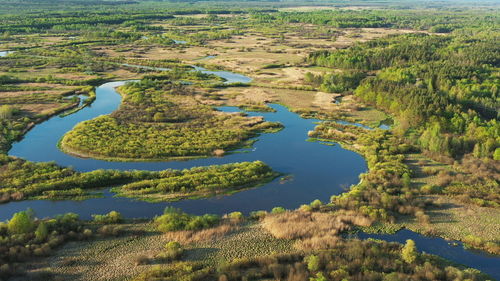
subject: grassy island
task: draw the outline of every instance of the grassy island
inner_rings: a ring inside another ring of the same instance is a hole
[[[69,168],[64,168],[52,163],[35,163],[8,157],[0,157],[0,166],[3,170],[0,174],[0,203],[33,199],[68,200],[81,200],[100,195],[92,191],[115,186],[113,190],[121,196],[132,197],[154,201],[171,201],[197,197],[207,197],[217,194],[235,192],[244,188],[250,188],[269,181],[280,175],[264,163],[260,161],[236,163],[203,167],[197,167],[187,170],[166,170],[157,172],[149,171],[137,171],[99,170],[82,173]]]
[[[138,82],[130,83],[120,88],[119,92],[123,95],[123,102],[119,109],[109,116],[102,116],[79,124],[64,136],[60,143],[61,149],[73,155],[109,160],[139,161],[212,156],[221,156],[227,151],[244,146],[250,138],[267,129],[271,129],[281,126],[276,123],[264,122],[261,117],[246,117],[241,114],[230,114],[217,111],[211,106],[203,104],[198,100],[199,97],[192,87],[173,82],[169,79],[174,73],[164,76],[150,76]]]
[[[160,172],[158,178],[139,181],[114,188],[112,191],[117,192],[118,196],[131,197],[154,202],[163,201],[174,201],[189,198],[209,197],[218,194],[226,194],[235,192],[244,188],[253,187],[257,185],[265,183],[277,177],[279,174],[261,161],[234,163],[222,165],[217,165],[205,167],[198,167],[182,170],[167,170]]]

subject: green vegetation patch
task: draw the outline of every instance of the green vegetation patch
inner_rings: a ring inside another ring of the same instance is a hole
[[[500,159],[500,153],[498,111],[498,70],[498,33],[493,32],[486,34],[477,30],[472,36],[464,36],[458,33],[452,36],[442,36],[422,34],[413,34],[388,37],[356,45],[347,49],[332,52],[324,51],[313,52],[307,60],[319,66],[336,67],[349,71],[372,73],[375,71],[378,75],[356,80],[352,85],[360,84],[354,91],[356,96],[379,109],[392,113],[398,118],[398,132],[403,134],[421,148],[435,155],[459,159],[468,153],[477,158]],[[334,86],[343,85],[344,79],[330,79]],[[308,75],[310,82],[319,79],[313,75]],[[320,76],[318,83],[323,82]],[[336,74],[328,74],[335,78]]]
[[[200,216],[191,215],[183,212],[182,210],[171,207],[167,207],[164,212],[164,214],[154,219],[154,223],[159,231],[164,232],[176,231],[185,230],[199,230],[208,228],[217,225],[220,221],[220,217],[216,215],[207,214]]]
[[[188,198],[193,198],[206,197],[222,193],[229,193],[268,182],[280,175],[268,166],[260,161],[255,161],[203,167],[198,167],[182,170],[166,170],[159,173],[159,178],[153,179],[149,179],[128,184],[112,189],[119,196],[131,197],[154,202],[163,201],[173,201]]]
[[[280,175],[261,161],[246,162],[215,166],[193,168],[189,170],[168,170],[156,172],[142,171],[95,170],[90,172],[80,173],[70,168],[63,168],[53,163],[35,163],[0,155],[0,203],[29,199],[72,200],[86,199],[101,195],[91,192],[92,190],[125,184],[123,187],[117,187],[113,190],[122,196],[133,197],[154,201],[167,201],[198,197],[206,197],[220,193],[229,193],[270,181]]]
[[[21,264],[35,257],[40,257],[49,255],[55,248],[71,240],[82,240],[89,239],[93,234],[92,230],[86,227],[85,223],[79,220],[78,215],[70,213],[57,216],[51,219],[37,220],[32,210],[17,212],[11,219],[6,222],[0,222],[0,278],[8,278],[13,276],[23,274],[23,269]]]
[[[110,116],[102,116],[79,124],[64,136],[60,144],[63,150],[72,154],[110,160],[156,160],[160,159],[200,157],[214,155],[221,156],[227,151],[240,147],[250,138],[266,129],[278,127],[280,124],[265,122],[259,117],[248,118],[239,114],[230,114],[219,112],[197,100],[191,87],[178,83],[174,83],[159,76],[154,78],[147,78],[139,82],[129,83],[119,89],[124,97],[122,106]]]

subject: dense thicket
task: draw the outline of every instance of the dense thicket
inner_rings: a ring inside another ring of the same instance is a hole
[[[331,10],[307,12],[290,12],[268,13],[253,13],[253,18],[263,23],[279,22],[284,23],[304,23],[341,28],[409,28],[419,30],[428,30],[432,32],[444,33],[448,33],[456,29],[467,27],[490,27],[494,25],[494,20],[498,19],[498,15],[493,12],[478,11],[476,12],[469,11],[465,12],[456,11],[448,11],[445,9],[439,11],[433,10],[419,11],[413,10],[400,10],[396,9],[386,10]]]
[[[166,170],[160,173],[158,178],[138,181],[112,189],[121,196],[135,197],[152,201],[157,201],[178,200],[184,197],[203,196],[209,196],[212,194],[235,191],[242,188],[254,186],[268,181],[279,175],[261,161],[254,162],[246,162],[204,167],[195,167],[190,169],[180,170]]]
[[[207,214],[199,216],[191,215],[183,212],[182,210],[170,207],[168,207],[164,210],[164,214],[155,218],[153,222],[158,230],[162,232],[178,231],[183,230],[198,230],[214,226],[220,222],[220,217],[216,215]]]
[[[404,143],[388,131],[380,130],[368,130],[354,126],[344,125],[333,122],[324,122],[316,127],[310,136],[324,140],[335,140],[351,147],[363,155],[367,161],[369,171],[361,176],[362,181],[348,192],[330,198],[335,207],[350,210],[355,210],[374,219],[385,221],[393,221],[396,214],[409,214],[423,216],[422,208],[426,205],[414,195],[418,192],[412,189],[410,182],[411,171],[404,161],[404,154],[411,151],[412,147]]]
[[[447,36],[441,36],[418,34],[395,36],[360,44],[350,48],[333,52],[323,51],[311,54],[308,60],[317,65],[346,69],[355,69],[359,71],[377,71],[376,75],[363,80],[354,93],[365,101],[399,117],[402,130],[417,128],[418,142],[422,148],[431,152],[452,157],[460,157],[465,154],[473,153],[474,157],[500,159],[500,127],[498,111],[500,107],[498,70],[500,65],[500,49],[497,42],[500,38],[497,33],[480,33],[468,36],[465,32]]]
[[[0,278],[7,278],[13,275],[23,273],[23,267],[21,263],[25,262],[34,257],[47,256],[58,246],[69,240],[82,240],[91,237],[93,233],[90,229],[86,228],[82,221],[79,220],[78,215],[70,213],[58,216],[52,219],[47,219],[41,220],[37,219],[32,211],[29,210],[16,213],[9,221],[0,223]]]
[[[195,195],[200,196],[209,196],[213,193],[233,191],[246,187],[251,187],[270,180],[278,175],[270,167],[259,161],[253,162],[246,162],[215,166],[203,167],[181,170],[166,170],[158,172],[138,171],[96,170],[91,172],[79,173],[70,168],[63,168],[53,163],[35,163],[17,159],[13,159],[5,156],[0,158],[0,203],[16,200],[39,198],[52,199],[82,199],[89,196],[89,190],[122,184],[126,185],[114,189],[121,195],[133,197],[146,198],[151,195],[171,195],[164,198],[159,197],[158,200],[176,200]]]

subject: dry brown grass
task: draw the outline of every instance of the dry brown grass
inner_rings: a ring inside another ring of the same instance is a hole
[[[19,106],[16,106],[24,113],[34,115],[40,114],[43,115],[51,115],[71,105],[71,103],[60,104],[58,103],[41,103],[39,104],[23,104]]]
[[[350,229],[353,225],[366,226],[371,225],[372,221],[366,217],[351,212],[333,213],[310,212],[296,211],[285,212],[285,213],[270,215],[266,216],[262,222],[262,226],[277,238],[290,239],[296,239],[296,247],[303,250],[327,248],[333,246],[339,239],[338,235],[342,232]]]
[[[224,156],[225,152],[223,149],[218,149],[214,150],[213,154],[217,157],[221,157]]]
[[[182,244],[188,244],[200,242],[216,240],[221,238],[230,233],[240,228],[237,224],[228,223],[224,223],[216,227],[195,231],[180,231],[168,232],[163,237],[170,241],[176,241]]]

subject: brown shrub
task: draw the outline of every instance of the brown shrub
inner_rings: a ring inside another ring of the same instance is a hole
[[[287,281],[300,281],[309,280],[309,275],[303,264],[297,263],[294,267],[290,269],[290,272],[289,272]]]
[[[51,251],[51,247],[47,244],[45,244],[39,248],[34,249],[34,255],[39,256],[47,256],[49,255]]]
[[[334,245],[338,240],[338,234],[349,229],[354,225],[367,226],[371,225],[371,219],[349,211],[334,213],[308,212],[294,211],[285,212],[285,213],[269,215],[264,218],[261,225],[274,236],[278,238],[291,239],[296,239],[301,240],[296,243],[296,247],[303,249],[312,249],[327,248]]]
[[[0,196],[0,203],[5,203],[10,201],[10,197],[11,198],[9,193],[2,193]]]
[[[421,224],[428,225],[430,222],[430,218],[429,216],[425,214],[423,210],[419,210],[415,212],[415,214],[417,221]]]
[[[437,174],[436,185],[443,187],[447,186],[448,185],[452,182],[453,178],[449,172],[447,171],[442,170]]]
[[[24,195],[22,192],[15,192],[11,194],[10,193],[11,200],[18,201],[23,199]]]
[[[220,157],[224,156],[225,152],[223,149],[217,149],[213,151],[214,156],[219,157]]]
[[[103,236],[118,236],[123,232],[123,228],[119,226],[105,225],[98,229],[98,233]]]
[[[314,249],[325,249],[334,247],[341,239],[339,236],[333,235],[323,235],[325,236],[317,237],[305,238],[301,240],[297,240],[294,245],[297,249],[305,250]]]

